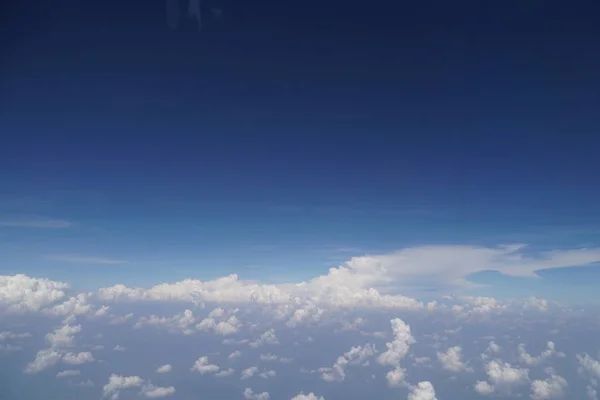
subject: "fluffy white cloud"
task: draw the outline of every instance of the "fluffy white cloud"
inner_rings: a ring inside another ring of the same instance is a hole
[[[437,354],[438,359],[441,364],[443,369],[453,372],[468,371],[468,372],[473,371],[466,363],[462,361],[462,348],[459,346],[453,346],[455,347],[448,348],[447,351],[443,353],[439,352]]]
[[[407,355],[410,349],[410,345],[416,341],[412,335],[410,326],[400,319],[396,318],[390,321],[394,337],[393,340],[386,344],[388,350],[381,354],[378,358],[378,362],[382,365],[397,367],[402,359]]]
[[[580,366],[580,371],[587,374],[594,379],[600,380],[600,361],[593,358],[587,353],[583,353],[576,356],[578,362]]]
[[[207,356],[203,356],[203,357],[198,358],[192,367],[191,370],[200,373],[201,375],[215,373],[219,371],[220,367],[214,364],[210,364]]]
[[[218,322],[213,318],[206,318],[196,325],[196,329],[203,331],[207,331],[211,330],[215,333],[219,335],[230,335],[238,332],[243,325],[239,319],[234,314],[226,320]]]
[[[66,364],[73,365],[77,365],[81,364],[88,363],[95,361],[93,355],[89,352],[72,353],[68,352],[63,356],[62,361]]]
[[[396,367],[394,370],[388,371],[386,375],[386,379],[388,386],[393,387],[400,387],[408,385],[405,379],[406,375],[406,370],[400,367]]]
[[[108,383],[103,386],[103,393],[104,397],[108,397],[112,400],[118,400],[120,393],[120,391],[133,388],[139,388],[144,384],[144,380],[138,376],[123,376],[115,374],[111,374]]]
[[[252,389],[248,388],[246,388],[243,393],[244,397],[244,399],[249,400],[270,400],[270,396],[268,392],[256,393],[254,393]]]
[[[437,400],[436,393],[432,383],[428,381],[418,382],[417,386],[413,387],[410,392],[407,399],[410,400]]]
[[[279,342],[274,330],[275,329],[269,329],[260,335],[258,339],[254,341],[249,343],[250,348],[251,347],[256,348],[260,347],[264,345],[271,344],[277,345]]]
[[[72,326],[70,325],[65,325],[61,327],[56,329],[52,332],[46,335],[46,340],[54,347],[69,347],[73,345],[74,340],[74,336],[82,330],[81,325]]]
[[[31,374],[39,372],[47,368],[56,364],[61,360],[62,356],[56,349],[51,348],[49,349],[41,350],[37,352],[35,359],[26,366],[24,370],[25,373],[29,373]]]
[[[543,351],[540,355],[536,357],[531,355],[527,353],[525,344],[521,343],[518,347],[518,351],[520,359],[522,362],[528,365],[535,365],[539,364],[544,361],[553,356],[561,357],[565,357],[564,353],[556,351],[554,342],[550,341],[547,344],[547,349]]]
[[[29,311],[37,311],[60,300],[65,297],[65,290],[69,288],[68,284],[49,280],[32,278],[25,275],[20,274],[12,276],[0,276],[0,311],[4,308],[7,312],[14,313]]]
[[[356,346],[352,348],[337,359],[332,368],[322,374],[322,379],[329,382],[336,381],[342,381],[345,379],[346,375],[345,369],[347,365],[359,365],[364,363],[369,357],[373,356],[377,352],[373,344],[367,344],[364,346]]]
[[[551,376],[543,380],[535,380],[531,382],[531,398],[534,400],[545,400],[561,398],[565,396],[565,390],[568,385],[566,379],[556,374],[554,370],[550,369],[547,369],[547,373]]]
[[[516,386],[529,382],[529,370],[512,367],[510,364],[499,360],[493,360],[485,365],[485,371],[489,379],[489,382],[479,381],[475,384],[475,390],[482,395],[490,395],[498,392],[506,394],[511,392],[511,389]]]

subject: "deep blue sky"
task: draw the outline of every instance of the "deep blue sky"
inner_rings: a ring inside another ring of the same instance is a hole
[[[213,20],[206,9],[203,32],[186,18],[176,31],[166,28],[164,0],[132,2],[59,0],[50,2],[14,1],[0,27],[5,57],[2,66],[0,114],[0,215],[5,216],[40,216],[72,221],[72,230],[0,229],[0,244],[5,272],[103,278],[107,265],[80,267],[44,260],[45,255],[58,253],[133,260],[135,267],[117,267],[106,280],[134,281],[133,274],[150,270],[151,282],[194,276],[208,278],[234,272],[246,277],[310,277],[354,253],[385,251],[421,243],[468,243],[491,244],[522,241],[544,248],[599,244],[600,64],[599,2],[536,1],[326,2],[240,1],[204,2],[224,9],[222,21]]]

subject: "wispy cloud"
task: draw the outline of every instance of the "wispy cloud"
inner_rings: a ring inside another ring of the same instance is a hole
[[[54,255],[49,255],[45,257],[46,259],[56,261],[66,262],[71,263],[94,264],[101,264],[110,265],[125,264],[129,263],[129,261],[114,259],[98,257],[91,257],[78,255],[66,254],[58,254]]]
[[[58,229],[71,227],[72,223],[68,221],[64,220],[47,218],[39,217],[22,217],[18,218],[12,218],[0,219],[0,226],[6,227],[25,228],[37,228]]]

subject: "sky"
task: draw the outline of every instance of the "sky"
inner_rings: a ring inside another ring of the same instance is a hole
[[[129,400],[144,398],[250,400],[363,400],[598,399],[600,376],[598,288],[600,284],[600,187],[598,183],[600,63],[600,3],[555,1],[291,2],[268,0],[148,0],[143,2],[55,0],[43,3],[24,0],[5,6],[0,27],[4,56],[0,71],[0,399]]]
[[[211,279],[235,273],[242,278],[274,282],[298,282],[318,276],[356,256],[381,255],[419,246],[444,245],[493,247],[524,242],[531,257],[545,251],[598,247],[600,220],[597,177],[599,68],[597,2],[582,2],[575,6],[557,1],[485,4],[477,2],[366,5],[358,2],[294,3],[267,1],[205,2],[201,31],[181,1],[182,18],[176,30],[167,27],[164,1],[154,1],[142,6],[114,1],[86,3],[59,0],[42,4],[23,2],[10,6],[2,31],[8,56],[3,65],[0,156],[0,251],[3,255],[2,274],[22,273],[70,282],[88,290],[120,282],[140,287],[187,278]],[[556,284],[572,292],[592,294],[600,279],[593,262],[582,268],[544,272],[546,286],[485,273],[472,278],[506,294],[517,287],[526,295]],[[223,11],[219,20],[208,11],[213,7]]]

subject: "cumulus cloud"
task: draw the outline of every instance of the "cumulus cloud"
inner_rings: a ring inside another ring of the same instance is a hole
[[[270,400],[270,396],[268,392],[256,393],[254,393],[252,389],[248,388],[246,388],[243,393],[244,399],[249,400]]]
[[[417,386],[413,387],[410,392],[408,396],[408,400],[437,400],[436,393],[432,383],[428,381],[418,382]]]
[[[208,360],[208,357],[204,356],[199,358],[198,358],[192,367],[191,370],[200,373],[201,375],[215,373],[219,371],[220,370],[219,366],[214,364],[210,364]]]
[[[472,395],[488,395],[500,398],[529,396],[535,400],[584,395],[565,383],[571,380],[563,364],[578,361],[581,372],[589,378],[587,394],[593,398],[600,375],[600,364],[577,343],[563,344],[567,334],[584,324],[585,311],[565,311],[555,303],[533,297],[523,300],[501,300],[496,298],[466,296],[461,293],[426,302],[398,294],[405,281],[415,283],[433,277],[440,269],[432,264],[439,262],[447,269],[463,261],[467,266],[435,276],[430,281],[439,287],[463,284],[465,272],[491,266],[513,275],[532,275],[537,266],[565,264],[574,260],[590,260],[595,253],[587,251],[549,253],[532,257],[513,247],[437,246],[407,249],[389,255],[356,257],[326,274],[301,283],[267,284],[241,280],[235,275],[210,281],[186,280],[143,289],[117,285],[92,292],[74,293],[68,284],[23,276],[0,277],[0,312],[7,322],[0,334],[0,345],[24,346],[26,358],[18,368],[31,375],[47,369],[48,376],[62,378],[54,383],[73,386],[104,383],[109,372],[116,371],[102,388],[104,397],[112,399],[140,396],[150,398],[184,395],[188,389],[180,386],[194,379],[209,387],[228,382],[253,386],[243,391],[244,399],[270,399],[265,379],[276,380],[268,388],[274,397],[298,400],[322,400],[320,387],[339,390],[342,397],[358,382],[367,382],[378,390],[399,391],[410,400],[435,400],[437,386],[441,398],[465,397],[451,384],[440,386],[441,369],[454,373],[475,371],[452,379],[465,380]],[[567,359],[551,340],[540,354],[529,354],[526,349],[538,342],[531,337],[532,327],[559,332],[554,338],[562,349],[571,351]],[[315,393],[297,394],[301,385],[288,390],[278,383],[299,370],[318,387],[305,386]],[[117,369],[105,370],[115,360],[125,360]],[[161,349],[164,342],[171,340],[167,356]],[[107,370],[100,380],[90,372]],[[122,349],[126,344],[128,353],[119,354],[109,351]],[[148,360],[148,365],[135,366],[138,359]],[[38,318],[39,325],[21,324]],[[171,361],[179,373],[162,375],[172,370]],[[147,345],[152,340],[160,340],[160,346]],[[486,379],[476,381],[479,373],[484,372]],[[542,375],[542,367],[555,366]],[[177,358],[176,351],[184,354],[186,358]],[[152,384],[146,373],[154,375]],[[45,374],[27,378],[41,379]]]
[[[108,383],[103,386],[103,397],[107,397],[113,400],[119,399],[120,391],[135,388],[139,388],[144,384],[144,380],[138,376],[123,376],[115,374],[111,374]]]
[[[567,389],[568,384],[565,378],[556,374],[554,370],[550,368],[546,371],[550,376],[543,380],[535,380],[531,382],[531,398],[534,400],[544,400],[555,399],[564,397],[566,387]]]
[[[542,352],[539,356],[532,356],[531,354],[527,353],[525,344],[521,343],[518,347],[518,351],[520,359],[522,362],[528,365],[537,365],[548,359],[553,356],[561,357],[565,357],[564,353],[556,351],[554,342],[550,341],[547,344],[547,349]]]
[[[377,352],[373,344],[367,344],[364,346],[356,346],[352,348],[337,359],[332,368],[322,374],[322,379],[329,382],[336,381],[342,381],[346,378],[346,373],[345,369],[347,365],[359,365],[364,363],[369,357],[373,356]]]
[[[19,274],[12,276],[0,276],[0,311],[3,309],[10,313],[17,313],[29,311],[38,311],[44,307],[48,306],[65,297],[65,291],[69,288],[69,284],[42,279],[31,278],[25,275]]]
[[[441,364],[443,369],[453,372],[458,372],[465,371],[470,372],[474,370],[466,364],[466,363],[462,361],[462,348],[459,346],[453,346],[455,347],[448,348],[446,352],[443,353],[439,352],[437,354],[438,359]]]
[[[510,394],[512,389],[517,386],[527,383],[529,380],[529,370],[527,369],[516,368],[507,363],[500,360],[493,360],[485,365],[485,371],[488,377],[489,381],[478,381],[475,385],[475,390],[482,395],[490,395],[495,393]]]
[[[279,342],[274,330],[275,329],[269,329],[260,335],[258,339],[254,341],[249,343],[250,348],[251,347],[256,348],[269,344],[277,345]]]
[[[379,356],[377,361],[382,365],[397,367],[402,359],[408,354],[411,344],[415,343],[416,341],[412,335],[410,326],[400,319],[396,318],[390,321],[394,337],[392,341],[386,343],[387,350]]]

